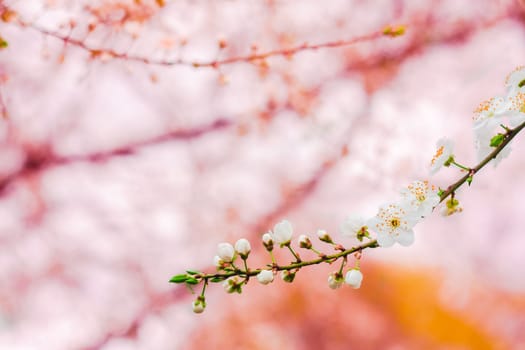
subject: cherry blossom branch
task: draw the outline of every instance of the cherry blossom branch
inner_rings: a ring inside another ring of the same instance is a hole
[[[449,139],[442,139],[437,142],[438,149],[431,162],[431,175],[442,167],[454,166],[468,173],[445,189],[437,191],[425,181],[415,181],[402,192],[403,202],[381,206],[376,216],[366,221],[358,216],[349,217],[341,226],[342,235],[354,237],[362,242],[366,237],[369,241],[348,249],[334,242],[325,230],[317,230],[319,240],[330,245],[338,252],[331,254],[325,254],[314,248],[312,243],[306,235],[299,236],[298,243],[300,248],[309,250],[316,254],[317,258],[303,261],[291,246],[293,231],[291,223],[284,220],[275,225],[274,230],[262,235],[262,242],[270,256],[272,262],[261,268],[249,269],[247,261],[251,248],[249,241],[243,238],[236,242],[235,247],[228,243],[218,244],[218,255],[213,259],[219,272],[210,273],[188,270],[184,273],[173,276],[169,282],[183,284],[190,288],[201,283],[203,284],[201,293],[193,303],[193,310],[197,313],[203,312],[206,306],[205,291],[209,283],[223,282],[223,286],[228,293],[241,293],[243,285],[247,284],[250,278],[255,276],[261,284],[268,284],[272,282],[276,273],[281,271],[281,278],[286,282],[293,282],[295,275],[301,268],[324,263],[331,264],[341,259],[340,269],[330,275],[327,282],[332,289],[338,288],[344,283],[359,289],[363,278],[359,265],[362,253],[366,248],[389,247],[397,242],[406,247],[414,242],[413,227],[435,209],[437,205],[448,198],[444,214],[449,215],[461,211],[458,200],[454,198],[455,191],[465,183],[471,184],[475,174],[494,159],[494,165],[505,156],[502,152],[512,140],[525,126],[525,67],[519,67],[506,79],[507,96],[482,103],[476,111],[477,117],[474,124],[479,163],[471,169],[455,161],[452,151],[453,145]],[[286,265],[280,265],[276,262],[273,252],[275,244],[290,251],[295,261]],[[349,269],[343,278],[343,272],[350,254],[355,254],[356,259],[354,268]],[[240,256],[243,261],[243,268],[236,267],[235,260]],[[501,122],[506,118],[514,128],[510,128]],[[494,134],[494,127],[500,127],[505,131]],[[375,232],[376,238],[372,239],[369,232]]]
[[[328,255],[321,253],[319,258],[311,260],[292,263],[288,265],[279,265],[276,263],[266,265],[275,271],[282,271],[298,269],[308,266],[315,265],[322,263],[332,263],[341,258],[347,257],[349,255],[363,250],[369,248],[374,248],[378,247],[377,240],[372,240],[366,243],[356,246],[349,249],[345,249],[341,246],[342,251],[334,254]],[[224,279],[235,276],[244,277],[250,277],[258,275],[265,268],[259,268],[257,269],[250,269],[247,271],[241,271],[241,270],[224,273],[206,274],[199,276],[204,281],[218,278],[219,279]]]
[[[343,258],[354,253],[363,251],[368,248],[376,248],[379,246],[377,240],[373,239],[366,243],[347,249],[338,244],[338,248],[342,250],[341,252],[329,255],[321,253],[319,258],[311,260],[292,263],[288,265],[279,265],[276,263],[266,265],[275,271],[293,270],[308,266],[315,265],[325,262],[332,263],[340,258]],[[443,202],[445,199],[451,195],[465,183],[469,177],[478,172],[500,153],[503,149],[525,126],[525,122],[515,128],[507,131],[504,141],[489,154],[486,158],[473,168],[467,174],[451,185],[440,195],[439,203]],[[194,278],[198,280],[207,281],[214,279],[219,279],[223,280],[233,276],[248,277],[257,276],[264,268],[258,268],[256,269],[250,269],[246,271],[238,270],[222,273],[199,274],[195,274]]]

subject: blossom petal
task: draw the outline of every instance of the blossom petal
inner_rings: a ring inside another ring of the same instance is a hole
[[[351,215],[341,224],[340,229],[341,233],[343,236],[352,237],[356,237],[358,233],[361,229],[363,226],[367,226],[365,221],[361,216],[357,215]]]
[[[377,241],[380,247],[391,247],[395,242],[395,241],[390,235],[383,233],[378,233],[377,237]]]
[[[404,246],[407,246],[412,245],[415,239],[413,230],[409,230],[407,231],[401,232],[396,238],[395,240],[400,244]]]

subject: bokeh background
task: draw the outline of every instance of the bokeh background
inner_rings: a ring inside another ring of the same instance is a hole
[[[0,349],[9,349],[347,349],[525,349],[525,269],[523,216],[525,144],[520,136],[513,144],[514,152],[495,169],[491,165],[476,176],[471,187],[458,191],[463,213],[445,218],[435,213],[417,226],[414,246],[364,251],[362,262],[364,281],[361,290],[327,288],[327,276],[335,267],[319,266],[301,271],[292,285],[277,280],[267,287],[251,282],[242,295],[227,295],[219,285],[208,288],[206,313],[195,316],[190,307],[195,296],[184,288],[166,283],[171,276],[189,268],[211,271],[217,243],[245,237],[253,243],[253,267],[268,262],[259,237],[284,217],[293,223],[296,235],[324,228],[346,246],[356,243],[339,237],[338,226],[352,212],[372,217],[380,204],[397,199],[399,189],[417,179],[428,179],[428,167],[437,140],[445,135],[455,140],[457,159],[470,166],[476,162],[471,129],[473,110],[481,101],[504,92],[503,80],[525,57],[525,8],[518,1],[452,0],[403,1],[285,0],[130,0],[66,1],[0,0],[0,37],[9,44],[0,51]],[[381,32],[386,25],[406,25],[406,35],[394,38],[378,35],[350,45],[352,39]],[[463,174],[447,168],[429,180],[444,188]],[[318,49],[289,51],[302,45],[322,45]],[[251,59],[257,54],[269,54],[266,59]],[[281,263],[291,258],[282,253]]]

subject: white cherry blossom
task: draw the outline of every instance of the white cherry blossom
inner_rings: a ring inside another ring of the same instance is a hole
[[[414,236],[413,227],[421,218],[417,216],[417,214],[406,205],[398,204],[388,204],[381,207],[380,208],[377,215],[369,221],[369,228],[376,232],[378,244],[382,247],[390,247],[396,242],[404,246],[410,246],[414,241]]]
[[[368,234],[367,221],[363,217],[354,214],[346,218],[344,222],[340,226],[340,231],[342,235],[347,237],[356,238],[360,240]]]
[[[518,67],[506,77],[505,85],[508,94],[513,94],[517,92],[525,92],[525,66]]]
[[[508,117],[508,123],[510,127],[515,127],[521,124],[525,121],[525,91],[518,91],[515,93],[507,96],[507,109],[504,116]]]
[[[431,175],[435,174],[440,168],[444,166],[447,161],[453,156],[453,151],[454,145],[453,141],[447,138],[442,138],[436,142],[436,146],[437,150],[431,161],[430,170]]]
[[[416,213],[418,216],[425,217],[431,213],[433,209],[439,202],[440,198],[436,191],[433,187],[429,185],[427,181],[414,181],[406,188],[401,191],[404,200]]]
[[[501,121],[493,119],[473,123],[474,125],[474,143],[478,162],[480,162],[496,149],[490,145],[491,139],[499,133],[497,132],[504,132],[500,125]],[[500,161],[508,156],[512,150],[509,144],[497,155],[493,161],[494,168],[498,165]]]

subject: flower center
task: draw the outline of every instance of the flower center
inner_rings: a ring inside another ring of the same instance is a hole
[[[401,222],[400,222],[399,218],[392,218],[390,222],[391,226],[394,228],[395,228],[399,227]]]

